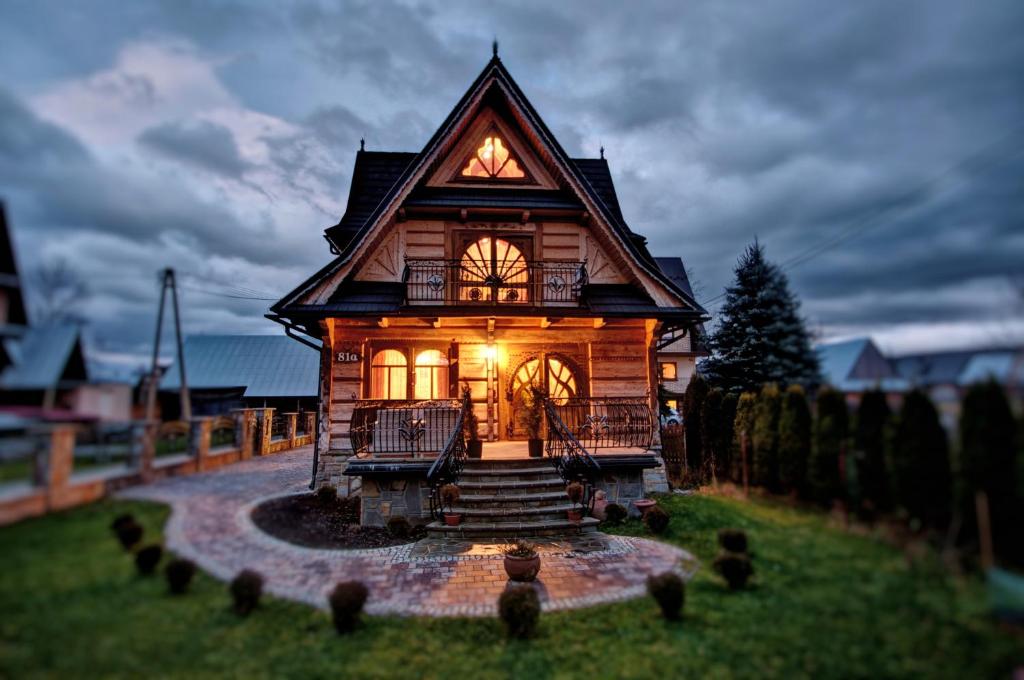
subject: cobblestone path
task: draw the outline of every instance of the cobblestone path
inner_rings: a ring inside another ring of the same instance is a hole
[[[428,539],[415,544],[369,550],[332,550],[307,548],[285,543],[262,532],[250,521],[251,508],[270,497],[306,492],[312,460],[310,447],[240,463],[210,473],[167,479],[121,492],[118,497],[163,502],[173,507],[165,533],[167,547],[220,579],[229,580],[241,569],[253,569],[264,575],[268,593],[325,608],[327,594],[337,581],[359,579],[370,589],[367,613],[442,616],[490,616],[495,614],[497,596],[508,585],[501,558],[494,545],[446,542]],[[644,539],[591,534],[574,540],[550,541],[542,545],[542,568],[536,584],[545,611],[582,607],[643,595],[647,575],[671,569],[690,571],[695,563],[689,554],[674,547]]]

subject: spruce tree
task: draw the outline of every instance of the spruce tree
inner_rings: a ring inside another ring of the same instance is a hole
[[[691,378],[684,393],[683,402],[683,419],[686,454],[686,464],[689,471],[699,473],[703,467],[703,458],[701,444],[701,410],[709,388],[707,384],[699,374],[695,373]]]
[[[742,484],[745,464],[748,476],[753,463],[753,435],[758,395],[752,392],[744,392],[738,398],[734,420],[733,433],[733,461],[731,477],[735,484]],[[746,460],[744,460],[743,446],[746,445]]]
[[[814,439],[807,474],[807,485],[808,497],[826,507],[842,495],[840,467],[848,435],[848,410],[843,394],[827,386],[817,394],[817,412],[814,427]]]
[[[811,415],[804,389],[798,385],[792,385],[784,392],[779,420],[779,439],[778,448],[780,487],[785,492],[804,494],[808,462],[811,445]]]
[[[916,389],[907,393],[892,433],[889,456],[895,501],[906,510],[910,518],[926,527],[942,529],[947,526],[951,516],[952,494],[952,483],[947,436],[940,423],[937,411],[926,393]]]
[[[1016,423],[1004,390],[996,381],[991,380],[970,386],[963,400],[960,422],[960,471],[964,491],[958,500],[965,520],[964,529],[969,535],[975,535],[975,493],[984,492],[988,498],[994,546],[997,554],[1010,562],[1019,562],[1024,542],[1016,535],[1015,528],[1020,526],[1019,508],[1017,501],[1017,460]]]
[[[892,415],[884,393],[879,390],[869,390],[863,394],[857,410],[855,433],[855,440],[858,495],[859,503],[863,511],[870,515],[876,512],[883,512],[891,508],[890,485],[885,461],[886,431]]]
[[[721,480],[732,479],[734,462],[733,458],[734,450],[734,428],[739,396],[735,393],[725,393],[723,397],[720,418],[721,428],[720,437],[719,456],[716,462],[716,476]]]
[[[721,321],[707,343],[713,355],[702,364],[702,369],[712,383],[728,391],[758,390],[765,383],[813,385],[819,380],[818,357],[811,347],[809,335],[799,314],[799,302],[790,290],[787,278],[778,266],[766,260],[763,247],[756,242],[747,248],[736,266],[734,284],[726,288],[726,299],[720,315]]]
[[[759,394],[755,410],[753,433],[753,445],[752,482],[776,493],[779,488],[778,461],[778,426],[781,404],[781,395],[777,386],[773,383],[764,386]]]
[[[704,463],[701,475],[704,480],[717,479],[717,471],[721,455],[722,433],[721,417],[722,413],[722,391],[716,388],[710,390],[706,396],[701,409],[701,445]]]

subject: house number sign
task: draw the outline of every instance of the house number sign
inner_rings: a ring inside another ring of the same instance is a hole
[[[361,361],[362,357],[358,352],[346,351],[341,351],[336,353],[336,361],[339,363],[357,363]]]

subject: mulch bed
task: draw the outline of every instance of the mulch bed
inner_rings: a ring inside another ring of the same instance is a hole
[[[412,542],[421,537],[422,530],[415,530],[409,538],[394,538],[386,528],[359,526],[359,498],[324,501],[311,494],[273,499],[260,504],[253,510],[252,518],[257,527],[276,538],[304,547],[338,549],[363,549],[388,547]]]

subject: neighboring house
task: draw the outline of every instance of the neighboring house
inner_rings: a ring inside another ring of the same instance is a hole
[[[700,340],[703,336],[702,324],[695,333],[676,334],[677,339],[663,338],[663,344],[659,344],[657,355],[658,365],[658,375],[667,407],[678,410],[682,402],[682,398],[689,383],[696,370],[697,359],[708,354]],[[681,290],[692,298],[693,292],[682,259],[678,257],[656,257],[655,261],[663,273]]]
[[[860,394],[872,389],[880,389],[892,398],[893,402],[899,402],[894,397],[908,391],[909,382],[900,377],[889,361],[881,352],[871,339],[866,337],[837,342],[818,344],[815,349],[819,356],[820,366],[823,382],[844,393],[851,404],[858,403]]]
[[[469,385],[483,440],[525,440],[523,390],[534,383],[560,404],[569,398],[635,399],[657,408],[658,341],[667,333],[691,332],[709,318],[690,293],[664,270],[647,249],[646,239],[630,229],[621,211],[608,163],[604,158],[570,159],[503,65],[495,55],[421,151],[412,153],[358,151],[346,212],[338,224],[325,231],[336,258],[272,307],[270,318],[323,344],[320,453],[325,470],[329,459],[344,459],[353,453],[350,432],[354,412],[369,400],[427,400],[457,397],[462,384]],[[688,361],[692,352],[684,341],[678,354]]]
[[[12,361],[6,350],[4,339],[21,337],[28,325],[28,320],[22,287],[6,219],[5,206],[0,201],[0,371],[4,370]]]
[[[241,408],[272,407],[281,412],[302,412],[316,410],[320,356],[317,352],[286,337],[274,335],[198,335],[186,337],[184,348],[186,375],[193,415],[219,415]],[[165,420],[175,419],[180,412],[178,396],[180,385],[178,366],[177,361],[164,371],[160,384],[160,406]]]

